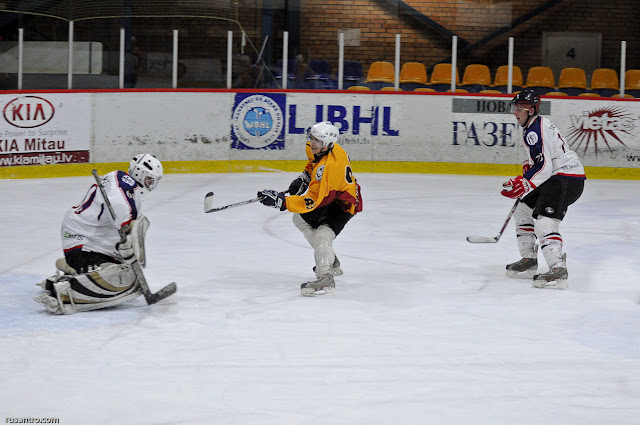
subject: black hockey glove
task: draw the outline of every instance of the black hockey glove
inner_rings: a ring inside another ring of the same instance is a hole
[[[286,208],[286,202],[284,193],[273,190],[269,190],[265,189],[265,190],[258,192],[257,196],[262,198],[260,201],[263,205],[279,209],[283,212]]]
[[[305,171],[298,176],[295,180],[293,180],[289,187],[288,192],[292,195],[302,195],[308,188],[310,181],[310,177],[309,172]]]

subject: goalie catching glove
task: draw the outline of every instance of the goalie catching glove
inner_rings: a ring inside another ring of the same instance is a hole
[[[265,190],[258,192],[257,196],[261,198],[260,201],[263,205],[279,209],[280,211],[284,211],[286,208],[286,201],[284,193],[273,190],[269,190],[265,189]]]
[[[307,190],[310,182],[310,174],[306,171],[301,173],[297,178],[293,180],[289,187],[288,192],[292,195],[300,195],[304,194]]]
[[[503,184],[503,189],[500,194],[511,199],[521,198],[534,188],[527,179],[521,176],[516,177],[511,179]]]

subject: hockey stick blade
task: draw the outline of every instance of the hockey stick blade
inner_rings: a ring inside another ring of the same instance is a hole
[[[466,238],[468,242],[473,243],[496,243],[498,242],[498,238],[494,237],[485,237],[473,236],[469,236]]]
[[[205,213],[210,212],[211,209],[212,211],[212,206],[214,194],[213,192],[210,192],[206,194],[204,201],[204,211]]]
[[[514,213],[520,201],[519,199],[516,199],[515,203],[514,203],[501,228],[497,236],[493,237],[485,237],[469,236],[466,238],[468,242],[473,243],[497,243],[500,239],[506,227]]]

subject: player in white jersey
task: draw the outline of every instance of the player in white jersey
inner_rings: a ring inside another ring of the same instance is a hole
[[[143,192],[154,190],[163,174],[163,167],[159,160],[151,154],[140,154],[132,159],[127,173],[120,171],[110,172],[100,179],[115,215],[114,221],[97,183],[92,185],[81,202],[66,212],[61,227],[61,234],[64,257],[56,260],[56,266],[60,272],[40,284],[45,292],[34,299],[56,314],[70,314],[75,312],[109,307],[136,297],[141,293],[135,274],[130,266],[131,262],[136,260],[145,265],[144,237],[150,222],[141,213]],[[126,241],[121,244],[120,229],[126,236]]]
[[[586,178],[583,165],[575,152],[571,150],[555,125],[549,119],[539,115],[540,97],[532,89],[526,89],[516,94],[512,101],[512,111],[523,130],[523,143],[528,155],[523,164],[523,175],[511,179],[503,184],[502,195],[514,199],[522,199],[514,213],[518,246],[522,259],[506,266],[506,275],[512,277],[533,278],[533,286],[540,288],[548,287],[565,288],[568,275],[566,264],[566,254],[563,254],[563,239],[559,232],[559,226],[565,215],[569,206],[579,199],[583,191]],[[540,245],[544,257],[549,267],[549,272],[537,274],[537,255],[538,247],[536,239]]]

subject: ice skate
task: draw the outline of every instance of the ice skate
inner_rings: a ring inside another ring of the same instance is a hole
[[[335,282],[332,273],[327,273],[321,276],[320,276],[314,281],[306,282],[301,285],[301,295],[305,296],[309,296],[322,295],[335,291]]]
[[[568,280],[568,272],[566,266],[566,253],[563,253],[561,261],[553,265],[548,272],[535,275],[533,278],[533,286],[537,288],[542,288],[565,289],[568,287],[567,278]]]
[[[340,262],[337,257],[336,255],[335,258],[330,270],[332,275],[335,276],[340,276],[344,273],[340,266]],[[316,270],[316,266],[313,267],[313,271],[315,274]]]
[[[506,266],[506,276],[510,277],[514,277],[526,279],[530,279],[537,273],[537,269],[538,263],[536,258],[522,258],[521,260],[517,261]]]

